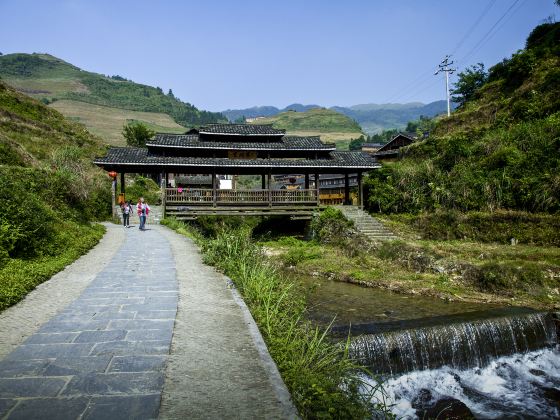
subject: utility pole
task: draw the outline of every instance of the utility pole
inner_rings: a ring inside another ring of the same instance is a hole
[[[439,65],[439,69],[433,75],[437,75],[442,72],[445,72],[446,78],[446,87],[447,109],[447,114],[449,118],[451,112],[450,103],[449,80],[449,74],[453,74],[457,69],[449,67],[455,62],[449,60],[451,56],[447,55],[446,56]]]

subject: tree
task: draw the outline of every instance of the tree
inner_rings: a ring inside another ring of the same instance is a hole
[[[488,74],[485,69],[483,63],[479,63],[466,69],[458,74],[458,80],[454,85],[454,89],[450,91],[453,96],[452,100],[461,106],[475,96],[476,92],[488,79]]]
[[[174,98],[174,95],[172,89],[169,89],[168,94],[166,94],[170,97]]]
[[[236,124],[244,124],[246,123],[246,119],[245,116],[241,116],[239,117],[233,121]]]
[[[140,122],[131,122],[124,125],[122,133],[124,138],[126,139],[127,145],[137,147],[145,147],[146,143],[149,139],[155,135],[155,132],[147,127],[146,125]]]
[[[365,139],[363,135],[356,139],[351,139],[351,140],[349,144],[349,150],[361,150],[362,145],[365,143]]]

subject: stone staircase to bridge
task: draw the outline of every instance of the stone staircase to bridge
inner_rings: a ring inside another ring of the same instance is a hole
[[[382,241],[385,240],[392,240],[397,239],[396,235],[379,221],[373,217],[368,213],[357,206],[351,206],[348,205],[344,206],[336,206],[348,220],[353,221],[357,231],[366,237],[372,240]]]

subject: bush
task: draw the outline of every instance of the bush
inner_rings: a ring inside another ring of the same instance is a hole
[[[526,263],[523,265],[512,265],[512,263],[488,263],[480,266],[470,266],[466,268],[463,274],[463,278],[471,283],[479,289],[483,291],[487,291],[505,293],[512,296],[514,290],[524,290],[530,292],[537,286],[543,286],[545,282],[545,276],[542,269],[536,264],[532,263]]]
[[[547,245],[560,246],[560,216],[509,211],[499,211],[492,213],[475,212],[465,213],[453,211],[439,211],[400,219],[411,224],[413,228],[421,234],[424,239],[441,240],[466,239],[484,242],[496,242],[504,244],[510,243],[513,237],[520,243],[539,245]]]
[[[340,210],[332,207],[328,207],[312,220],[311,227],[314,237],[322,243],[339,243],[352,234],[353,230],[353,222],[346,219]]]

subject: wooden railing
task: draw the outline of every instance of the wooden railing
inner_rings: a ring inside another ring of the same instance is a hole
[[[289,190],[224,190],[201,189],[187,188],[165,188],[165,200],[166,204],[218,205],[222,204],[257,205],[307,204],[317,204],[317,191],[313,189]]]

